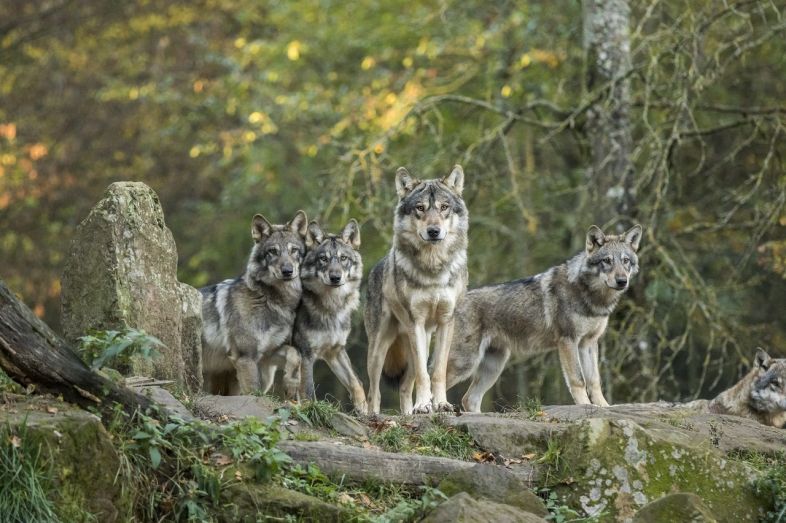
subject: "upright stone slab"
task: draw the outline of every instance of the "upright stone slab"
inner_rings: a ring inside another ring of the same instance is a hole
[[[157,195],[149,186],[139,182],[119,182],[111,184],[102,199],[79,226],[71,246],[62,281],[61,305],[64,334],[71,343],[90,330],[118,329],[127,327],[141,329],[159,338],[166,346],[153,361],[134,360],[130,371],[135,374],[173,380],[190,390],[199,390],[201,386],[201,294],[195,289],[177,281],[177,253],[172,233],[165,225],[163,212]]]

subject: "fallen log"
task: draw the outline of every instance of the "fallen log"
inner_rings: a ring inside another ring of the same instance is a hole
[[[26,387],[32,384],[37,391],[62,396],[64,400],[86,409],[97,409],[106,421],[114,415],[115,404],[120,404],[125,412],[130,415],[137,410],[146,411],[155,404],[151,400],[92,371],[84,363],[70,347],[11,292],[2,280],[0,280],[0,367],[11,379]]]
[[[476,463],[447,458],[388,452],[345,445],[338,445],[328,442],[313,442],[283,441],[276,445],[291,457],[295,463],[304,466],[311,464],[317,465],[321,471],[331,477],[342,478],[355,482],[363,482],[368,480],[400,484],[413,485],[436,484],[449,473],[474,467]]]

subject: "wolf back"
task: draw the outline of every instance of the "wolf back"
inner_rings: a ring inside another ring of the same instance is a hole
[[[301,296],[299,269],[303,254],[307,219],[304,211],[298,211],[293,219],[285,225],[273,225],[261,215],[255,215],[252,221],[252,237],[254,241],[243,275],[200,289],[203,297],[203,372],[206,392],[216,394],[248,394],[257,390],[265,391],[270,388],[277,360],[276,350],[290,339],[296,308]]]
[[[521,357],[557,348],[565,380],[576,404],[608,405],[602,393],[598,363],[598,341],[604,332],[610,315],[639,268],[637,253],[642,231],[638,224],[622,235],[605,235],[598,227],[592,226],[587,233],[585,250],[564,263],[532,277],[470,290],[456,312],[457,329],[451,349],[447,373],[448,388],[470,377],[472,381],[461,403],[466,411],[479,412],[483,395],[496,381],[512,355]]]

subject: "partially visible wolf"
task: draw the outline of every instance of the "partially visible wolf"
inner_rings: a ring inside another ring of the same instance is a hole
[[[511,356],[521,357],[552,349],[558,349],[564,377],[576,404],[609,405],[602,394],[598,360],[598,341],[606,329],[608,319],[639,268],[637,254],[642,234],[641,226],[637,225],[621,235],[606,235],[595,225],[587,231],[585,250],[564,263],[532,277],[510,282],[486,286],[470,290],[457,308],[455,318],[457,327],[450,352],[447,371],[448,389],[471,376],[472,381],[462,400],[464,410],[479,413],[483,396],[496,381]]]
[[[400,409],[404,414],[413,413],[412,392],[416,385],[415,413],[452,409],[446,398],[445,372],[453,333],[453,316],[455,307],[467,289],[467,254],[468,210],[462,198],[464,175],[462,168],[456,165],[448,176],[440,179],[420,180],[413,178],[403,166],[396,172],[396,187],[399,199],[395,210],[393,244],[388,254],[372,268],[368,278],[367,302],[364,317],[369,343],[368,361],[369,387],[369,414],[379,414],[381,400],[379,383],[382,372],[390,377],[402,377],[400,384]],[[429,340],[436,331],[432,375],[428,375]]]
[[[203,297],[203,330],[202,337],[204,389],[211,394],[248,394],[258,390],[269,390],[277,366],[283,364],[289,356],[286,349],[278,350],[290,340],[296,309],[301,297],[300,264],[305,250],[304,241],[308,222],[304,211],[298,211],[292,220],[284,225],[273,225],[260,214],[253,216],[251,233],[254,243],[243,276],[200,289]]]
[[[711,400],[696,400],[683,405],[689,408],[713,413],[735,415],[753,419],[762,424],[779,428],[786,426],[786,358],[772,359],[763,348],[757,348],[753,368],[736,384]]]
[[[306,255],[301,268],[301,279],[303,290],[301,302],[297,309],[293,338],[294,344],[300,353],[301,396],[310,399],[315,399],[313,368],[316,359],[324,359],[342,384],[349,392],[356,412],[364,414],[368,411],[363,386],[354,371],[345,348],[351,325],[351,316],[359,304],[359,289],[362,277],[362,260],[358,249],[360,245],[360,233],[357,221],[352,218],[339,235],[324,233],[316,222],[310,222],[306,238]]]

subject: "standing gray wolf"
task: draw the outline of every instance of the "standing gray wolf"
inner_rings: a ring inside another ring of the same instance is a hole
[[[378,414],[380,407],[379,381],[382,373],[389,377],[402,377],[400,385],[400,407],[403,414],[413,413],[412,392],[416,385],[415,413],[452,409],[446,398],[445,372],[453,333],[453,316],[455,307],[467,289],[467,254],[468,210],[462,198],[464,175],[462,168],[456,165],[448,176],[441,179],[420,180],[413,178],[402,166],[396,172],[396,187],[399,199],[395,210],[393,244],[388,254],[373,267],[368,278],[367,303],[364,316],[369,343],[368,362],[369,386],[369,414]],[[428,374],[430,336],[436,331],[432,375]]]
[[[636,225],[622,235],[607,235],[594,225],[587,232],[585,250],[564,263],[532,277],[510,282],[486,286],[470,290],[458,307],[455,316],[457,327],[450,353],[447,371],[448,388],[472,376],[472,381],[462,400],[464,410],[479,413],[483,396],[498,378],[511,355],[522,356],[557,348],[565,380],[576,404],[593,404],[609,406],[602,393],[598,363],[598,341],[606,329],[608,319],[639,268],[637,254],[642,233],[642,226]]]
[[[762,424],[779,428],[783,428],[786,424],[786,358],[772,359],[763,348],[757,348],[753,368],[736,384],[720,394],[712,400],[696,400],[683,405],[689,408],[713,413],[735,415],[753,419]]]
[[[339,235],[324,233],[316,222],[310,222],[306,238],[306,255],[301,268],[301,279],[303,290],[301,302],[297,309],[293,338],[294,344],[300,353],[301,396],[310,399],[315,399],[313,368],[316,359],[323,359],[350,394],[355,410],[363,415],[368,410],[363,386],[354,371],[345,348],[351,325],[351,315],[359,306],[359,289],[363,271],[361,255],[358,251],[360,244],[360,233],[357,221],[352,218]]]
[[[305,248],[304,239],[308,222],[304,211],[298,211],[293,219],[285,225],[271,225],[269,221],[259,214],[253,217],[251,230],[254,243],[243,276],[200,289],[203,297],[203,329],[202,338],[204,387],[207,392],[215,394],[248,394],[258,390],[266,391],[270,388],[276,368],[288,358],[286,349],[277,350],[290,340],[296,309],[301,297],[301,286],[299,268]]]

